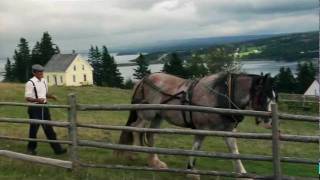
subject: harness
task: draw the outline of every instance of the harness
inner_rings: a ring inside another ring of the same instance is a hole
[[[166,92],[165,92],[158,87],[146,77],[142,80],[142,82],[147,84],[150,87],[154,89],[158,92],[166,96],[169,96],[169,98],[159,103],[161,104],[165,104],[175,99],[181,100],[180,101],[182,106],[183,105],[194,105],[192,102],[193,90],[199,81],[199,79],[191,80],[189,80],[188,85],[189,83],[187,90],[185,91],[181,91],[173,95]],[[184,123],[186,126],[186,127],[190,128],[195,129],[195,126],[192,119],[192,111],[181,111]],[[189,121],[187,118],[188,114],[189,116]]]
[[[197,104],[192,102],[193,92],[194,87],[197,85],[200,79],[190,80],[189,79],[188,85],[189,83],[187,90],[178,92],[179,93],[171,94],[165,92],[159,87],[155,85],[152,81],[148,79],[147,75],[138,86],[140,86],[144,83],[146,84],[153,89],[162,94],[169,97],[169,98],[161,102],[160,104],[165,104],[175,99],[181,100],[180,101],[182,106],[183,105],[195,105],[200,106]],[[228,102],[228,108],[231,109],[239,109],[239,107],[233,103],[233,89],[234,83],[231,72],[227,78],[226,84],[227,90],[226,94],[222,94],[218,92],[211,88],[207,87],[209,91],[219,96],[223,96]],[[184,123],[185,123],[186,127],[190,128],[195,129],[195,126],[192,119],[192,111],[181,111]],[[236,123],[235,127],[237,127],[238,123],[242,121],[243,117],[244,116],[238,115],[223,115],[225,116],[231,119],[232,119],[232,121]],[[142,96],[145,97],[144,92],[142,89]]]

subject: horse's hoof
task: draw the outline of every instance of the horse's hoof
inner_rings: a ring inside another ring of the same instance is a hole
[[[187,178],[191,180],[200,180],[200,178],[201,180],[200,175],[196,174],[187,174]]]
[[[168,168],[167,164],[159,160],[155,161],[148,162],[150,163],[148,164],[149,166],[154,168],[157,169],[167,169]]]

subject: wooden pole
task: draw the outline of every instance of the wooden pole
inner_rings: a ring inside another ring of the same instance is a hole
[[[0,156],[8,157],[9,158],[21,160],[30,162],[34,163],[38,163],[48,165],[70,169],[71,167],[72,166],[70,161],[67,161],[55,159],[43,157],[30,155],[14,152],[6,150],[0,150]]]
[[[278,113],[277,104],[273,103],[271,106],[272,116],[272,147],[273,159],[273,163],[274,179],[277,180],[281,180],[281,169],[280,160],[281,162],[280,153],[280,141],[279,124],[279,120]]]
[[[68,110],[68,119],[70,123],[69,130],[68,128],[69,135],[69,139],[72,143],[69,147],[69,152],[70,160],[72,163],[72,169],[75,173],[76,172],[77,166],[77,158],[78,160],[77,149],[78,144],[77,135],[77,111],[76,102],[76,98],[75,94],[69,94],[68,97],[68,103],[70,107]]]

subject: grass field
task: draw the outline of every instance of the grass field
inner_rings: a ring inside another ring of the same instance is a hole
[[[185,175],[164,173],[141,172],[135,171],[125,171],[102,169],[81,169],[76,176],[69,172],[63,169],[14,160],[0,157],[0,180],[4,179],[9,180],[17,180],[24,179],[28,180],[57,179],[82,179],[86,180],[101,179],[119,179],[123,180],[144,179],[176,179],[181,180],[185,179]],[[85,104],[99,104],[130,103],[131,91],[118,89],[95,87],[51,87],[49,90],[59,97],[59,102],[50,102],[53,104],[66,104],[67,94],[72,92],[76,93],[78,102]],[[115,158],[110,150],[97,149],[91,148],[81,148],[79,154],[82,161],[95,163],[137,165],[142,166],[146,166],[145,154],[139,154],[139,159],[135,161],[129,161]],[[80,122],[103,124],[124,125],[127,119],[128,112],[82,112],[77,115]],[[317,144],[309,144],[281,142],[281,154],[284,156],[291,156],[308,158],[313,159],[319,159],[319,148]],[[156,141],[156,147],[165,147],[191,149],[193,136],[184,135],[158,135]],[[318,135],[318,124],[287,121],[282,121],[280,127],[282,133],[290,134],[309,135]],[[271,155],[271,141],[263,141],[239,139],[238,141],[240,153],[250,154]],[[10,84],[0,83],[0,101],[23,102],[24,86],[21,84]],[[80,128],[79,132],[81,139],[87,139],[108,142],[117,142],[119,136],[119,132],[86,129]],[[197,163],[197,169],[212,170],[233,171],[232,162],[228,160],[209,158],[198,158]],[[312,176],[317,177],[317,167],[314,165],[307,165],[283,163],[282,169],[284,174],[295,176]],[[28,137],[28,125],[20,124],[16,124],[0,123],[0,134],[5,135],[19,137]],[[272,174],[272,164],[267,162],[247,161],[243,161],[248,172],[262,174]],[[218,152],[228,152],[224,142],[222,138],[208,137],[204,143],[203,150]],[[14,117],[27,118],[26,107],[14,107],[0,106],[0,117]],[[176,156],[160,155],[160,158],[166,162],[169,167],[185,168],[188,158],[183,156]],[[23,142],[0,140],[0,149],[10,150],[25,153],[27,142]],[[252,118],[247,117],[239,126],[238,131],[243,132],[272,132],[256,126]],[[45,143],[38,143],[38,155],[53,158],[68,159],[67,155],[58,156],[54,155],[49,145]],[[52,119],[60,121],[67,119],[67,115],[66,110],[51,109]],[[67,130],[60,128],[55,128],[58,135],[59,139],[67,139]],[[308,115],[311,114],[315,115],[316,106],[312,112],[299,112],[299,110],[294,110],[294,112]],[[202,179],[229,179],[227,178],[203,176]],[[288,109],[285,104],[280,104],[280,110],[287,111]],[[38,134],[38,138],[45,138],[42,128]],[[165,122],[161,127],[174,127]]]

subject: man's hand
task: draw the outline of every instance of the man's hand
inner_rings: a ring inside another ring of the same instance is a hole
[[[57,96],[51,94],[47,94],[47,98],[54,99],[52,100],[58,101],[58,100]]]
[[[37,102],[41,104],[44,104],[46,99],[44,98],[40,98],[36,99],[36,103]]]
[[[34,103],[35,102],[41,104],[45,103],[46,99],[44,98],[34,98],[28,97],[25,99],[29,102]]]
[[[58,100],[57,96],[53,95],[52,94],[51,99],[52,99],[56,101],[58,101]]]

